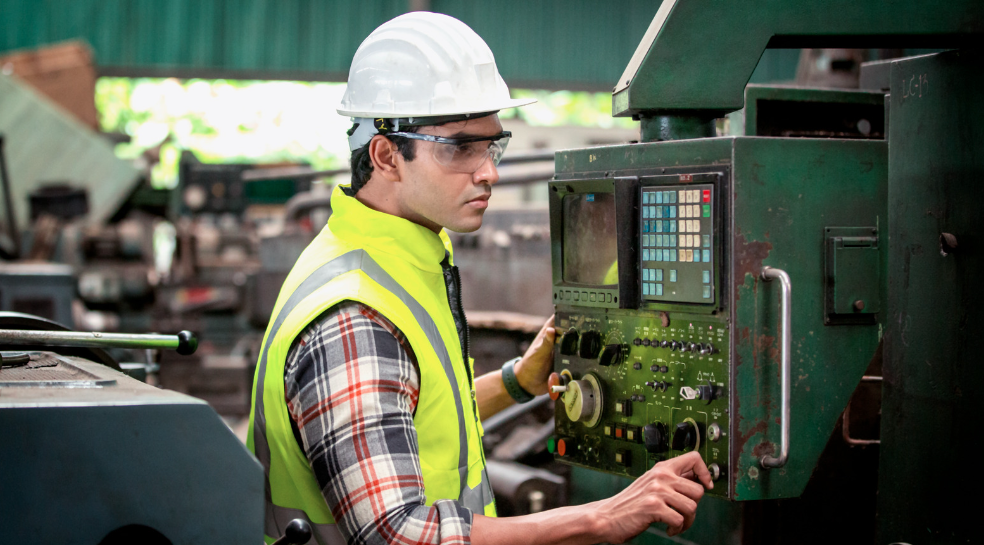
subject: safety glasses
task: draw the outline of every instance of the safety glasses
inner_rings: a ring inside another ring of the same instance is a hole
[[[389,132],[386,136],[400,136],[411,139],[433,142],[433,157],[437,163],[454,171],[464,173],[474,173],[482,166],[487,158],[491,158],[493,165],[498,165],[511,137],[511,132],[504,131],[495,135],[487,136],[472,136],[457,138],[450,138],[424,134],[404,132]]]

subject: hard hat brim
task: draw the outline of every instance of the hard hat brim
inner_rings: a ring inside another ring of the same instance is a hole
[[[383,112],[377,111],[373,112],[365,111],[344,110],[340,107],[336,109],[337,113],[343,116],[355,118],[361,117],[368,118],[421,118],[454,115],[463,115],[477,113],[486,113],[492,111],[500,111],[506,109],[519,107],[531,104],[537,102],[537,99],[527,98],[522,99],[508,99],[500,104],[488,105],[487,104],[473,110],[438,112],[417,112],[403,111]]]

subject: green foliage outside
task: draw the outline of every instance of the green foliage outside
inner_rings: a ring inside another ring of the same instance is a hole
[[[191,80],[140,78],[100,78],[95,89],[102,131],[127,134],[131,141],[117,145],[116,153],[122,158],[134,159],[143,155],[155,163],[158,153],[160,161],[152,170],[152,181],[155,187],[173,187],[177,184],[178,161],[182,150],[191,150],[204,162],[246,162],[250,163],[305,162],[317,169],[341,168],[347,165],[349,154],[346,132],[351,125],[351,120],[334,112],[345,90],[345,84],[279,81]],[[624,118],[611,118],[611,94],[561,91],[514,90],[512,96],[537,98],[537,104],[501,113],[502,118],[520,118],[531,125],[552,126],[634,127],[634,122]]]

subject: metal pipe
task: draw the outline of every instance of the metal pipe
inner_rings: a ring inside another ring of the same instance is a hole
[[[2,182],[2,186],[8,222],[9,236],[11,237],[13,248],[11,259],[16,259],[20,257],[21,250],[20,245],[20,237],[17,231],[17,225],[14,206],[11,195],[10,184],[6,163],[4,146],[5,142],[5,136],[0,133],[0,182]]]
[[[716,122],[714,116],[700,115],[658,115],[656,116],[640,116],[640,125],[641,141],[648,142],[669,141],[712,137],[716,136]]]
[[[111,347],[149,349],[173,349],[183,355],[189,355],[195,352],[198,342],[194,334],[189,331],[182,331],[175,335],[151,334],[131,334],[92,332],[22,330],[0,329],[0,346],[84,347],[89,348],[104,348]]]
[[[790,446],[790,425],[791,403],[790,399],[791,381],[791,280],[785,271],[770,267],[764,267],[760,277],[767,282],[779,278],[781,285],[780,327],[781,331],[781,418],[780,452],[778,457],[763,455],[760,459],[761,466],[766,469],[783,467],[787,463]]]

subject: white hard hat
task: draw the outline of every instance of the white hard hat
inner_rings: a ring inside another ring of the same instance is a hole
[[[337,110],[339,114],[355,118],[406,118],[450,116],[489,112],[531,104],[535,99],[511,99],[508,88],[498,72],[492,52],[482,38],[464,23],[450,16],[427,12],[412,12],[397,17],[381,25],[366,38],[355,53],[350,69],[347,89]]]

